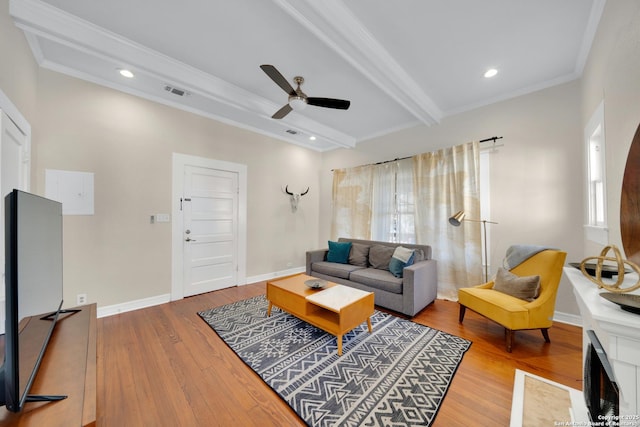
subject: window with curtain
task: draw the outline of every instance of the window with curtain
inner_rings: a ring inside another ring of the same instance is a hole
[[[479,143],[473,142],[419,155],[414,157],[414,167],[416,210],[416,224],[417,242],[432,245],[434,259],[438,260],[438,298],[453,300],[457,300],[457,288],[480,284],[482,280],[481,239],[480,223],[466,221],[459,227],[453,227],[448,222],[448,218],[454,213],[461,210],[465,211],[469,218],[480,218],[479,157]]]
[[[352,168],[335,170],[333,175],[332,206],[331,238],[335,240],[339,237],[348,237],[360,239],[371,239],[372,198],[373,178],[373,166],[366,165]]]
[[[372,206],[371,235],[373,240],[408,243],[415,243],[415,237],[413,183],[413,162],[410,158],[374,166],[372,193]]]
[[[481,243],[480,225],[476,222],[466,222],[460,227],[452,227],[448,221],[449,216],[459,210],[464,210],[470,218],[480,218],[479,157],[479,144],[474,142],[383,164],[371,165],[334,171],[333,200],[332,238],[347,237],[403,243],[414,243],[430,245],[433,251],[433,258],[438,261],[438,298],[457,300],[457,288],[480,283],[482,274]]]

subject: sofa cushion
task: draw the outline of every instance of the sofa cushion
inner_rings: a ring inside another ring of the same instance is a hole
[[[423,250],[418,248],[414,249],[414,258],[413,262],[419,262],[424,260],[427,259],[425,254]]]
[[[367,268],[365,269],[359,269],[352,272],[349,277],[350,280],[382,290],[397,294],[401,294],[403,290],[403,279],[394,277],[389,271],[372,268]]]
[[[375,245],[370,248],[369,255],[369,264],[374,268],[382,270],[389,270],[389,263],[393,254],[395,250],[395,247],[389,246]]]
[[[327,261],[345,264],[348,264],[349,254],[353,243],[347,242],[338,242],[328,241],[328,246]]]
[[[349,278],[351,272],[361,269],[364,267],[354,266],[355,265],[337,263],[324,261],[314,262],[311,266],[311,273],[316,272],[327,275],[345,279]]]
[[[351,249],[349,254],[348,263],[354,265],[364,267],[368,267],[368,259],[370,246],[358,243],[352,243]]]
[[[404,267],[408,266],[413,264],[415,253],[413,249],[409,249],[402,246],[398,246],[395,250],[389,263],[389,270],[395,277],[399,278],[403,278],[403,271]]]
[[[532,301],[539,296],[540,286],[540,275],[530,276],[518,276],[500,267],[497,272],[493,287],[493,290],[501,292],[526,301]]]

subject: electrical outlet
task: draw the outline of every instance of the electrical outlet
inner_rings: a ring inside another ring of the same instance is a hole
[[[77,305],[83,305],[87,303],[87,294],[78,294],[77,297]]]

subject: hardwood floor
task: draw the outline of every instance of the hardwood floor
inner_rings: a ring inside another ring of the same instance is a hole
[[[98,319],[98,426],[305,426],[296,414],[238,358],[196,313],[206,309],[265,293],[265,282],[208,293],[158,306]],[[507,353],[504,348],[504,330],[496,324],[468,310],[463,324],[458,324],[458,303],[438,300],[412,319],[416,322],[469,339],[474,342],[460,365],[433,425],[438,426],[505,426],[509,424],[513,383],[515,367],[578,389],[582,388],[581,376],[582,338],[581,328],[556,322],[549,332],[552,343],[546,345],[540,331],[516,332],[513,353]]]

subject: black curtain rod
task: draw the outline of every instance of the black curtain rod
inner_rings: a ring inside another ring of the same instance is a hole
[[[499,139],[503,139],[503,137],[502,136],[498,137],[499,136],[494,136],[489,138],[488,138],[478,141],[480,143],[491,141],[495,142],[494,143]]]
[[[382,161],[365,165],[363,166],[375,165],[379,165],[393,162],[408,159],[415,156],[406,156],[408,157],[397,158],[390,160]],[[503,139],[503,137],[501,136],[495,136],[487,138],[477,141],[481,143],[492,141],[495,143],[495,141],[499,139]],[[333,172],[334,170],[335,169],[330,170]]]

